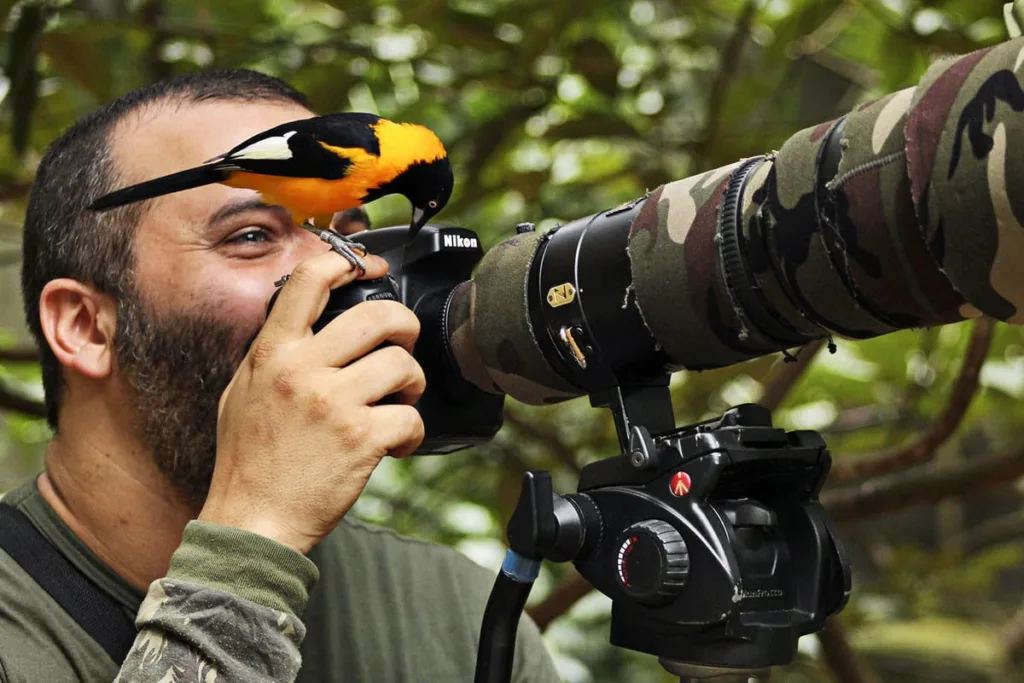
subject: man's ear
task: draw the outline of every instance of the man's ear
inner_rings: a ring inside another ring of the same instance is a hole
[[[116,306],[112,298],[76,280],[65,278],[48,281],[40,296],[40,320],[42,331],[51,349],[60,363],[80,374],[95,379],[108,377],[114,368],[113,349],[116,327]]]

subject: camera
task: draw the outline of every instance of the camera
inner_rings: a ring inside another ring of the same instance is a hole
[[[447,454],[489,441],[501,427],[504,394],[483,392],[463,377],[448,347],[447,318],[455,288],[469,279],[484,253],[476,234],[469,230],[451,226],[425,225],[407,245],[408,227],[389,227],[369,230],[353,235],[351,239],[388,262],[389,272],[385,278],[358,280],[331,291],[324,310],[312,327],[315,334],[344,311],[364,301],[391,300],[400,302],[415,312],[422,328],[413,355],[424,371],[427,387],[416,406],[424,423],[426,437],[414,453],[420,455]],[[276,300],[277,289],[268,304],[268,312]]]

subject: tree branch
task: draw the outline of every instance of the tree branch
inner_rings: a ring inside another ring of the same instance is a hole
[[[911,381],[904,390],[896,406],[890,409],[893,417],[886,426],[887,443],[898,443],[897,435],[910,430],[918,432],[927,427],[915,426],[914,422],[920,419],[919,405],[922,398],[928,395],[930,388],[921,382]],[[919,336],[917,344],[918,351],[923,358],[929,358],[933,356],[938,342],[939,328],[926,328]]]
[[[1019,511],[986,520],[958,534],[950,540],[951,547],[960,548],[965,557],[973,555],[989,547],[1005,542],[1021,539],[1024,535],[1024,511]]]
[[[965,414],[979,387],[980,370],[991,345],[995,321],[985,316],[975,321],[970,341],[947,404],[925,433],[915,441],[871,457],[843,459],[835,464],[830,478],[833,483],[883,475],[902,470],[930,459],[934,452],[952,436],[961,423]]]
[[[10,348],[6,349],[0,348],[0,362],[38,362],[40,359],[40,355],[37,349],[28,347],[21,348]]]
[[[463,168],[462,177],[462,188],[458,198],[449,204],[448,211],[457,212],[482,195],[486,189],[483,180],[483,173],[486,166],[503,147],[509,139],[530,117],[544,109],[547,104],[547,97],[543,103],[511,107],[483,125],[477,130],[465,136],[463,145],[471,147],[471,153]]]
[[[25,197],[29,192],[31,188],[31,182],[10,180],[6,180],[0,184],[0,201],[4,201],[19,200]]]
[[[513,426],[524,435],[547,446],[556,457],[578,476],[581,472],[582,468],[577,460],[575,450],[562,440],[555,430],[550,428],[546,425],[526,420],[515,414],[506,406],[504,413],[504,420]]]
[[[935,465],[897,473],[837,489],[828,490],[822,493],[820,501],[835,521],[861,519],[919,505],[931,504],[948,497],[966,496],[989,487],[1009,483],[1024,475],[1024,446],[1001,453],[972,458],[952,464]]]
[[[539,604],[529,609],[528,613],[537,625],[541,632],[545,631],[554,620],[567,612],[573,605],[592,591],[594,587],[576,571],[571,565],[566,575],[552,590],[548,597]]]
[[[871,404],[850,408],[840,411],[832,423],[818,431],[824,435],[837,435],[844,434],[867,428],[877,427],[894,420],[900,420],[900,414],[883,408],[876,404]],[[922,430],[927,425],[921,425]]]
[[[747,0],[736,19],[735,28],[723,50],[720,67],[711,86],[708,99],[704,132],[700,140],[692,144],[690,149],[696,161],[698,172],[706,169],[708,153],[716,140],[722,111],[731,84],[738,70],[739,62],[743,50],[750,37],[751,27],[759,4],[758,0]]]
[[[141,23],[150,31],[150,40],[146,50],[145,59],[146,68],[149,79],[153,82],[160,81],[170,77],[172,73],[172,66],[163,59],[163,50],[172,37],[171,33],[165,29],[166,0],[151,0],[143,7],[139,15]]]
[[[807,55],[816,54],[829,47],[842,33],[856,16],[859,10],[858,2],[854,0],[843,0],[834,12],[823,22],[812,31],[792,44],[786,53],[792,58]]]
[[[825,340],[815,340],[805,345],[795,354],[796,360],[781,363],[773,372],[758,403],[771,411],[776,411],[805,372],[824,344]]]
[[[2,383],[0,383],[0,409],[23,413],[31,416],[40,417],[46,417],[46,408],[44,404],[25,397],[16,393]]]
[[[871,671],[863,666],[861,659],[849,643],[845,627],[836,618],[832,618],[827,621],[825,626],[817,635],[822,647],[823,658],[836,683],[877,683],[877,679]]]

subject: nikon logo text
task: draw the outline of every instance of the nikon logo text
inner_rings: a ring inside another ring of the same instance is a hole
[[[478,248],[478,240],[474,237],[464,237],[460,235],[444,234],[443,237],[443,246],[446,248]]]

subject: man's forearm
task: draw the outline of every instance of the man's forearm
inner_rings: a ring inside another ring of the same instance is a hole
[[[256,535],[193,521],[186,530],[183,542],[174,556],[168,576],[153,583],[135,621],[140,631],[117,676],[116,683],[160,682],[169,680],[290,682],[296,678],[301,664],[299,647],[305,635],[305,627],[297,615],[303,610],[310,589],[317,578],[316,568],[308,559],[281,545]]]
[[[306,629],[296,616],[261,606],[222,590],[194,583],[162,579],[153,584],[136,620],[140,631],[120,670],[116,683],[160,683],[173,680],[216,681],[291,682],[296,678],[301,662],[299,648]]]

